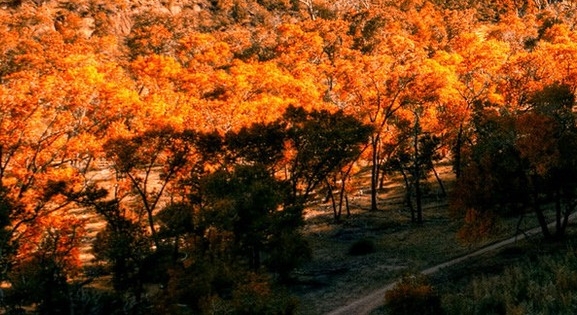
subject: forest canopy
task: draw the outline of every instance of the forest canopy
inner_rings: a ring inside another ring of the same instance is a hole
[[[422,222],[421,182],[440,160],[450,160],[458,182],[453,207],[464,216],[478,218],[534,211],[546,237],[562,237],[577,199],[577,131],[573,109],[577,84],[577,3],[573,1],[500,1],[236,0],[192,1],[2,0],[0,4],[0,267],[0,279],[11,287],[5,298],[11,310],[35,303],[40,313],[68,312],[80,304],[72,292],[89,278],[82,248],[91,232],[88,220],[77,214],[80,208],[94,212],[105,225],[91,240],[92,269],[104,268],[111,276],[116,295],[101,298],[116,306],[129,296],[134,309],[169,309],[185,303],[192,311],[204,311],[216,305],[243,313],[289,311],[294,304],[278,295],[273,283],[290,281],[290,272],[311,255],[300,231],[303,209],[317,191],[328,190],[335,221],[342,220],[355,175],[364,168],[370,171],[371,210],[378,210],[377,190],[386,172],[400,172],[405,180],[412,221]],[[167,292],[154,302],[145,299],[145,282],[161,283]],[[556,227],[550,232],[542,215],[543,202],[556,204]],[[469,220],[462,234],[482,233],[478,224]],[[260,299],[246,302],[249,295]]]

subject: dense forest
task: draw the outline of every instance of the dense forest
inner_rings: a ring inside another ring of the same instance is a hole
[[[427,219],[423,212],[423,180],[437,174],[435,164],[450,161],[456,180],[451,196],[451,210],[465,222],[459,234],[464,240],[489,232],[493,218],[534,212],[545,239],[562,240],[577,202],[577,128],[574,111],[577,82],[577,3],[572,1],[520,0],[447,1],[291,0],[139,0],[0,0],[0,279],[3,283],[1,307],[13,315],[31,307],[39,314],[294,314],[299,303],[283,292],[282,285],[291,282],[291,272],[312,255],[301,233],[304,209],[318,196],[330,202],[334,222],[346,220],[355,179],[361,171],[370,176],[370,211],[379,211],[378,191],[388,173],[400,174],[406,188],[406,203],[416,226]],[[93,238],[87,213],[95,214],[103,225]],[[110,276],[110,290],[91,285],[95,278]],[[547,227],[546,205],[553,205],[554,228]],[[90,243],[90,258],[80,249]]]

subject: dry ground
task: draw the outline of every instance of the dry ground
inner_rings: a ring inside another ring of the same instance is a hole
[[[515,235],[517,219],[500,222],[499,227],[495,233],[474,244],[465,244],[455,236],[462,224],[462,219],[452,216],[449,212],[446,198],[440,199],[434,195],[425,197],[423,216],[425,221],[422,225],[411,224],[409,211],[403,202],[404,189],[399,178],[393,178],[387,182],[386,188],[379,192],[379,211],[369,212],[369,195],[356,196],[352,202],[352,216],[338,224],[333,221],[331,205],[321,203],[307,209],[304,233],[312,248],[314,259],[295,272],[297,283],[290,288],[300,301],[299,315],[325,314],[368,294],[397,278],[404,273],[418,271],[466,254],[493,242]],[[361,239],[371,239],[374,243],[377,250],[373,253],[361,256],[352,256],[348,254],[349,246]],[[442,167],[441,172],[442,178],[450,186],[452,175],[449,167]],[[533,222],[529,216],[521,226],[527,229]],[[437,183],[431,180],[429,186],[436,188]]]

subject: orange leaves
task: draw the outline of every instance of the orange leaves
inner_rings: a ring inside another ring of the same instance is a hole
[[[478,76],[481,81],[487,81],[492,73],[505,61],[509,54],[509,49],[507,44],[491,39],[484,39],[484,30],[479,30],[475,33],[464,33],[455,40],[453,47],[459,52],[463,59],[458,70],[462,77],[468,81],[474,81]]]
[[[181,63],[196,70],[207,70],[208,67],[213,68],[220,68],[228,65],[232,60],[233,56],[228,43],[218,40],[214,35],[193,32],[179,41],[179,46],[177,56]],[[240,41],[246,40],[246,38],[239,38]]]
[[[95,55],[72,55],[64,59],[65,67],[65,79],[75,83],[75,81],[83,81],[84,84],[91,86],[102,84],[105,79],[104,74],[100,70],[101,65],[99,65]]]
[[[296,77],[280,68],[272,62],[249,63],[235,60],[226,71],[221,70],[205,73],[187,73],[184,85],[188,91],[187,115],[195,117],[203,117],[197,126],[202,130],[217,130],[224,132],[232,129],[236,130],[250,123],[259,122],[269,122],[276,119],[283,113],[287,106],[292,104],[309,108],[316,105],[321,99],[320,95],[313,82],[308,79]]]
[[[288,68],[294,61],[315,62],[321,57],[323,45],[323,39],[315,32],[307,32],[301,28],[300,24],[282,24],[277,28],[278,36],[279,36],[278,45],[276,49],[278,53],[282,54],[287,62],[284,63]],[[282,58],[280,62],[284,61]]]
[[[499,83],[503,85],[499,89],[504,96],[506,102],[510,105],[522,107],[527,99],[527,95],[539,90],[546,86],[557,82],[577,87],[577,69],[575,65],[575,56],[577,52],[577,46],[573,43],[577,33],[570,31],[566,25],[556,24],[543,29],[543,33],[538,37],[532,39],[533,46],[530,51],[523,51],[513,54],[506,63],[501,74],[503,80]]]
[[[182,115],[178,109],[178,100],[181,97],[178,92],[178,82],[176,82],[183,72],[181,66],[174,58],[158,55],[152,55],[144,57],[139,57],[131,64],[133,72],[139,79],[141,86],[141,98],[144,102],[140,108],[135,108],[135,113],[138,113],[139,129],[144,128],[148,125],[161,125],[165,123],[161,120],[174,120],[176,126],[181,120]],[[169,125],[173,122],[167,122]]]
[[[145,17],[141,17],[142,21],[137,21],[137,25],[132,30],[128,40],[128,45],[134,56],[143,56],[151,54],[171,54],[176,45],[173,32],[166,27],[161,21],[167,17],[155,16],[149,16]]]
[[[556,123],[550,118],[545,116],[529,113],[520,116],[517,122],[517,126],[519,134],[516,144],[522,157],[528,160],[536,173],[543,176],[551,169],[557,165],[560,157],[558,150],[557,143],[553,140],[556,136]]]
[[[535,50],[535,54],[544,61],[543,67],[550,82],[562,82],[573,86],[577,86],[577,69],[575,56],[577,55],[577,46],[574,41],[577,40],[577,32],[569,30],[567,25],[554,25],[545,32],[548,41],[540,41]]]
[[[482,212],[475,209],[467,209],[465,215],[465,221],[463,226],[457,233],[458,238],[463,241],[467,243],[473,243],[478,242],[489,236],[493,232],[495,228],[496,218],[494,214],[490,212]]]
[[[32,228],[25,230],[23,238],[25,241],[21,243],[20,254],[20,259],[25,260],[32,256],[38,256],[47,259],[52,259],[62,267],[70,272],[69,276],[75,276],[80,270],[81,266],[79,246],[85,233],[83,226],[84,222],[80,219],[69,217],[63,217],[57,214],[43,217],[36,222],[37,226],[47,227],[44,229]]]
[[[135,75],[139,78],[145,78],[163,80],[168,81],[176,79],[179,75],[182,69],[179,63],[171,57],[160,55],[149,55],[144,57],[140,56],[130,65]]]
[[[105,132],[110,124],[116,120],[129,118],[129,113],[125,110],[137,101],[132,82],[115,61],[105,54],[114,51],[115,42],[95,46],[104,54],[92,53],[84,41],[65,42],[60,33],[45,31],[35,37],[21,37],[16,41],[8,41],[9,49],[0,55],[0,158],[0,183],[7,196],[16,206],[9,219],[15,228],[12,237],[22,242],[21,254],[26,255],[37,250],[46,242],[53,242],[57,252],[61,246],[69,248],[60,254],[73,258],[73,240],[66,240],[74,232],[66,229],[78,226],[66,211],[70,203],[69,196],[84,190],[84,179],[79,173],[86,169],[91,158],[98,155]]]
[[[52,180],[70,182],[66,189],[81,190],[78,161],[90,162],[92,158],[103,156],[102,144],[109,139],[133,139],[151,131],[170,127],[178,132],[191,127],[199,131],[216,131],[222,134],[258,122],[273,122],[291,105],[309,110],[327,109],[331,112],[340,109],[374,125],[375,150],[383,152],[383,146],[394,144],[417,118],[422,132],[448,135],[460,146],[475,140],[467,138],[475,102],[485,102],[513,111],[529,107],[527,101],[532,93],[553,82],[566,83],[574,89],[577,85],[577,34],[563,16],[544,12],[538,16],[529,12],[522,18],[507,13],[491,24],[474,21],[474,11],[442,9],[426,1],[383,2],[379,4],[325,1],[306,1],[314,11],[299,20],[299,1],[223,1],[181,7],[182,12],[173,14],[140,12],[131,17],[126,2],[91,1],[88,16],[96,21],[95,32],[84,38],[86,18],[78,12],[64,12],[57,20],[53,2],[35,8],[27,3],[20,12],[0,9],[0,181],[13,197],[26,204],[30,213],[39,208],[51,209],[67,202],[62,194],[54,194],[43,204]],[[538,143],[553,135],[546,118],[523,115],[519,145],[523,154],[546,166],[554,162],[557,156]],[[511,2],[503,8],[512,10]]]
[[[500,23],[497,23],[488,27],[487,32],[488,38],[494,39],[499,41],[508,43],[514,53],[519,53],[526,49],[527,45],[531,38],[538,38],[538,32],[537,25],[534,15],[527,15],[519,18],[517,15],[508,15],[503,17],[502,16]]]

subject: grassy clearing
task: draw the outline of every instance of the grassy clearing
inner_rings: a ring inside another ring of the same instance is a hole
[[[290,290],[300,299],[299,314],[323,314],[346,304],[388,283],[398,279],[404,273],[421,270],[466,254],[492,243],[516,235],[519,219],[514,217],[503,219],[496,223],[493,233],[473,244],[466,244],[457,238],[457,233],[463,224],[462,218],[453,216],[448,209],[447,201],[431,197],[424,202],[424,224],[416,225],[411,223],[409,214],[402,201],[403,188],[397,179],[393,179],[379,196],[381,210],[376,212],[367,211],[370,196],[359,196],[353,201],[352,216],[339,224],[334,223],[329,205],[320,204],[307,210],[307,222],[304,232],[313,250],[313,260],[295,273],[298,281]],[[374,245],[374,252],[363,255],[349,255],[350,247],[361,240],[370,240]],[[535,227],[537,222],[532,215],[526,215],[519,226],[523,230]]]

